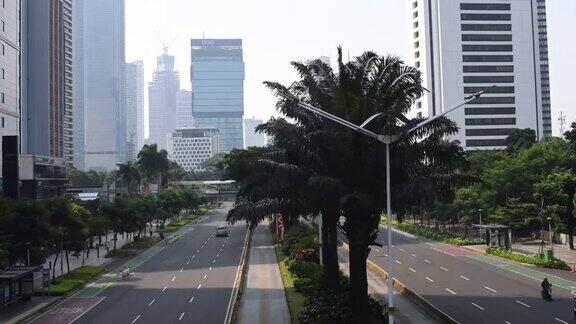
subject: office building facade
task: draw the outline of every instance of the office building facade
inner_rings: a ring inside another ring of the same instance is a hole
[[[244,147],[243,138],[244,90],[244,69],[242,39],[191,39],[191,78],[193,98],[192,103],[194,126],[201,128],[215,128],[220,130],[220,152],[227,152],[235,148],[240,149]]]
[[[176,100],[177,119],[176,123],[178,128],[185,127],[192,127],[193,120],[192,115],[192,92],[187,90],[182,89],[177,93]]]
[[[22,50],[22,62],[23,66],[22,91],[23,100],[22,109],[23,116],[22,123],[22,153],[30,154],[60,158],[64,158],[68,163],[72,163],[74,158],[73,99],[73,15],[72,0],[52,0],[42,1],[24,0],[22,4],[22,27],[25,35]]]
[[[126,117],[126,137],[127,141],[126,145],[127,159],[129,161],[136,160],[138,153],[144,144],[144,70],[143,61],[137,61],[130,63],[126,63],[125,68]]]
[[[75,0],[74,5],[74,13],[76,24],[74,35],[74,41],[76,52],[74,58],[75,82],[75,126],[77,149],[77,166],[82,169],[111,170],[116,168],[116,164],[126,162],[126,125],[124,68],[125,60],[125,25],[124,0]]]
[[[461,132],[452,137],[469,150],[502,148],[506,146],[508,133],[515,128],[530,128],[535,130],[538,138],[551,136],[550,86],[549,81],[545,0],[456,0],[452,1],[436,0],[409,0],[414,52],[414,65],[422,71],[425,86],[429,91],[414,105],[413,114],[424,117],[436,115],[463,101],[465,96],[485,90],[482,96],[447,116],[457,122]]]
[[[2,161],[2,136],[19,136],[20,131],[21,103],[20,93],[21,91],[20,78],[21,68],[20,59],[21,51],[20,0],[7,0],[2,2],[2,7],[0,11],[2,22],[2,28],[0,31],[0,123],[0,177],[1,179]]]
[[[169,135],[176,129],[177,123],[177,117],[176,100],[180,87],[179,72],[174,70],[174,65],[175,57],[168,55],[166,52],[157,58],[157,66],[153,73],[153,80],[149,84],[149,142],[157,144],[158,149],[166,149]]]
[[[257,119],[253,117],[249,119],[244,119],[245,144],[245,148],[256,146],[260,147],[266,146],[266,142],[265,133],[256,133],[256,127],[261,124],[263,124],[263,120]]]
[[[201,163],[214,155],[219,153],[219,130],[207,128],[179,128],[172,133],[168,141],[168,152],[170,160],[175,162],[187,171],[202,171]]]

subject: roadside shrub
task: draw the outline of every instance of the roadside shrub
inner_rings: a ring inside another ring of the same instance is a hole
[[[537,257],[522,254],[518,253],[508,250],[497,247],[491,247],[485,250],[487,254],[489,254],[504,258],[523,263],[536,265],[540,267],[550,268],[557,269],[566,270],[570,270],[570,267],[562,260],[554,258],[547,262]]]
[[[298,292],[305,295],[310,295],[316,293],[321,287],[322,282],[314,279],[308,278],[298,278],[294,280],[294,287],[296,290]]]
[[[316,250],[312,248],[307,248],[309,249],[304,249],[297,252],[294,259],[298,261],[319,263],[319,256],[317,250]]]
[[[286,228],[283,239],[281,243],[282,250],[284,254],[294,257],[296,250],[301,250],[309,248],[316,248],[317,250],[318,245],[315,241],[315,236],[316,234],[313,228],[303,223],[295,223],[290,226]]]
[[[308,262],[296,261],[294,260],[289,262],[288,270],[298,277],[303,278],[316,278],[317,276],[322,274],[322,268],[319,264],[312,262]]]
[[[450,244],[459,246],[484,244],[486,242],[480,238],[468,238],[461,236],[453,234],[447,233],[443,233],[438,230],[434,228],[421,225],[405,223],[405,222],[400,223],[395,221],[394,226],[401,230],[415,235]]]
[[[306,299],[300,313],[299,320],[301,324],[335,324],[346,323],[350,312],[349,309],[349,303],[347,294],[344,292],[337,292],[339,293],[323,294],[316,294],[307,298]]]

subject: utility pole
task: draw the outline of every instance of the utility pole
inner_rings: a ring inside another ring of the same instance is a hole
[[[559,115],[558,119],[559,125],[560,137],[564,137],[565,128],[566,120],[566,114],[565,116],[561,110],[559,113]]]

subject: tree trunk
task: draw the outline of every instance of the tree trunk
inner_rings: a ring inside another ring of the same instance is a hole
[[[329,290],[335,290],[338,286],[338,277],[339,271],[337,245],[337,233],[338,209],[329,208],[331,209],[325,209],[322,213],[322,261],[323,267],[325,288]]]
[[[113,246],[113,250],[116,250],[117,242],[117,234],[118,233],[114,232],[114,239],[113,237],[114,242]]]
[[[70,272],[70,268],[69,255],[69,251],[67,248],[65,251],[66,261],[67,267],[67,271],[68,275]]]
[[[368,252],[368,246],[366,243],[366,238],[356,237],[353,234],[349,241],[349,255],[350,287],[350,303],[352,319],[352,323],[367,323],[369,309],[368,298],[367,269],[366,263]]]
[[[569,245],[570,250],[574,250],[574,236],[573,238],[575,223],[575,219],[573,214],[574,210],[574,203],[572,199],[569,199],[569,201],[566,210],[566,217],[567,221],[566,223]],[[570,192],[568,197],[574,197],[574,192]]]
[[[61,251],[57,251],[59,252],[57,253],[52,266],[52,280],[56,279],[55,278],[55,269],[58,259],[58,258],[60,255]]]

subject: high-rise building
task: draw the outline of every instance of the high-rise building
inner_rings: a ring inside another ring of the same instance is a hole
[[[74,35],[74,45],[76,50],[74,58],[75,88],[75,126],[77,149],[77,167],[84,169],[109,170],[116,168],[116,164],[126,161],[126,136],[124,75],[125,53],[125,25],[124,0],[74,0],[74,13],[76,25]]]
[[[166,149],[169,135],[176,129],[177,123],[176,98],[180,88],[179,72],[174,70],[174,65],[175,57],[168,55],[166,52],[157,58],[157,67],[153,73],[153,80],[149,84],[149,142],[158,144],[158,149]]]
[[[194,128],[187,127],[176,129],[171,135],[168,140],[168,149],[169,159],[177,163],[186,171],[198,171],[202,170],[201,163],[207,159],[219,153],[219,133],[218,129],[203,128]]]
[[[181,89],[177,94],[176,100],[177,118],[177,127],[191,127],[193,123],[192,112],[192,92],[187,90]]]
[[[18,136],[20,132],[20,118],[21,102],[20,93],[21,49],[20,0],[7,0],[2,2],[2,30],[0,33],[0,75],[1,79],[0,84],[0,178],[2,167],[2,136]]]
[[[220,129],[220,152],[227,152],[235,148],[244,148],[243,135],[244,98],[243,94],[244,74],[242,39],[191,39],[191,78],[193,98],[192,107],[195,127]]]
[[[256,132],[256,127],[264,122],[263,120],[257,119],[253,117],[249,119],[244,119],[245,145],[246,148],[254,146],[266,146],[265,134]]]
[[[416,115],[425,117],[436,115],[463,101],[465,96],[481,91],[486,91],[481,97],[448,115],[460,128],[460,132],[451,139],[458,139],[466,149],[490,149],[506,147],[509,131],[518,128],[530,128],[535,130],[538,138],[551,136],[551,121],[545,0],[413,0],[409,1],[414,51],[414,65],[422,71],[425,87],[429,90],[415,105],[413,111]]]
[[[126,120],[126,137],[127,141],[126,148],[128,161],[135,160],[140,150],[144,144],[144,72],[143,61],[139,60],[131,63],[126,63],[125,68]]]
[[[74,135],[73,124],[73,33],[72,0],[49,0],[45,1],[23,0],[22,5],[22,27],[25,33],[22,49],[22,62],[23,66],[22,91],[23,101],[22,112],[25,117],[22,121],[22,153],[29,154],[62,158],[72,163],[74,157],[73,142]]]

